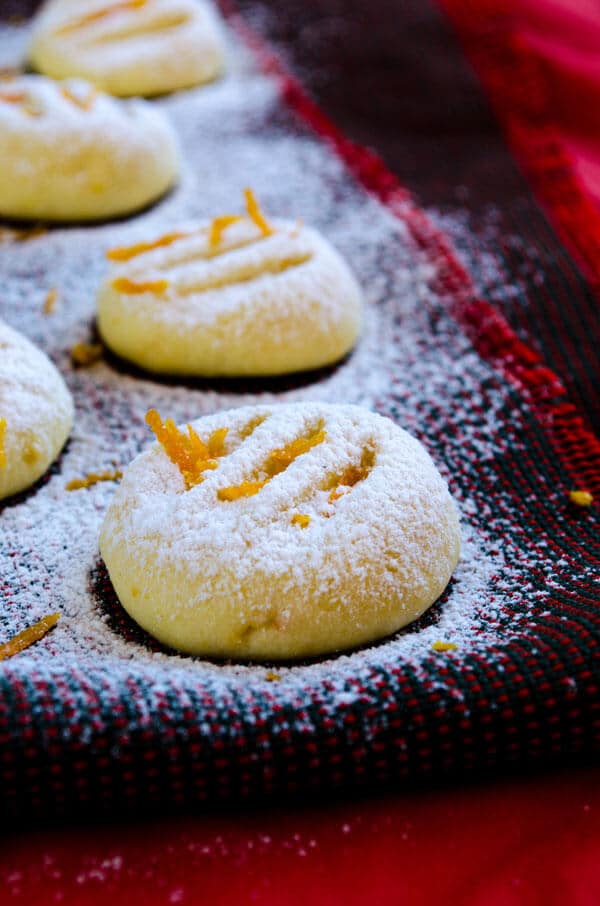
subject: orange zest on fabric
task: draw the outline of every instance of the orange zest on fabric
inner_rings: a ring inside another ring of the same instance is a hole
[[[247,188],[244,193],[248,215],[260,230],[264,236],[272,235],[273,230],[262,213],[257,200],[251,189]]]
[[[224,231],[231,225],[240,221],[244,218],[240,215],[223,215],[213,219],[210,226],[208,243],[212,249],[220,244]]]
[[[101,344],[76,343],[72,348],[70,352],[72,364],[76,367],[85,367],[95,363],[101,359],[103,354],[103,348]]]
[[[55,308],[58,296],[58,290],[54,288],[48,291],[46,295],[43,307],[43,313],[46,315],[52,314]]]
[[[60,613],[54,613],[44,617],[36,623],[22,631],[6,642],[0,645],[0,660],[4,660],[13,656],[26,649],[44,637],[56,624],[60,617]]]
[[[187,427],[187,434],[179,429],[172,419],[162,420],[157,410],[151,408],[146,415],[146,421],[169,458],[178,468],[184,479],[187,491],[204,480],[204,471],[218,469],[217,459],[225,454],[224,443],[228,430],[227,428],[218,429],[212,433],[206,444],[189,423]]]
[[[590,507],[594,499],[593,495],[588,490],[571,490],[569,493],[569,497],[572,503],[581,507]]]
[[[94,88],[90,88],[85,96],[81,96],[70,90],[67,86],[63,85],[60,88],[62,96],[68,101],[74,105],[85,111],[87,111],[91,109],[97,96],[97,92]]]
[[[292,518],[292,524],[298,525],[302,528],[306,528],[310,523],[310,516],[305,514],[301,514],[297,513]]]
[[[147,292],[158,293],[162,293],[168,288],[169,282],[164,279],[153,281],[139,282],[133,281],[125,277],[121,277],[113,281],[112,285],[115,290],[127,294],[142,294]]]
[[[82,16],[65,24],[56,30],[55,34],[59,35],[66,34],[113,14],[117,12],[134,11],[142,8],[147,5],[148,0],[123,0],[110,6],[104,7]]]
[[[68,482],[65,487],[67,491],[73,491],[90,487],[98,483],[108,481],[116,481],[122,478],[122,472],[118,470],[95,473],[89,473],[84,479],[74,479]]]
[[[6,432],[7,422],[5,418],[0,418],[0,469],[6,468],[7,462],[5,448],[5,436]]]
[[[167,246],[189,235],[188,233],[180,232],[172,232],[164,235],[153,241],[143,242],[127,247],[117,247],[109,250],[106,254],[107,259],[114,261],[128,261],[148,251]]]
[[[243,481],[240,485],[222,488],[217,491],[217,496],[219,500],[232,502],[241,498],[253,496],[259,492],[270,479],[268,478],[258,481]]]
[[[431,646],[432,650],[439,652],[444,652],[457,650],[458,646],[454,643],[442,641],[443,640],[436,640]]]

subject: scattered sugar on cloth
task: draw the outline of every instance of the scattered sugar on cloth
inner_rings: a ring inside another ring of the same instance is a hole
[[[545,472],[534,475],[518,503],[505,475],[540,430],[516,390],[481,359],[430,287],[436,264],[417,248],[406,225],[354,181],[339,158],[283,105],[275,79],[260,73],[245,49],[229,34],[227,76],[214,84],[155,101],[176,128],[182,148],[183,170],[179,186],[154,208],[120,223],[54,229],[21,242],[5,228],[0,241],[0,316],[40,346],[63,373],[76,402],[75,426],[64,453],[40,486],[0,509],[0,642],[52,610],[63,614],[57,628],[36,646],[0,666],[3,695],[0,732],[15,752],[23,751],[13,689],[28,689],[34,764],[59,763],[66,750],[92,762],[101,751],[107,756],[105,802],[114,801],[123,782],[131,802],[151,801],[160,787],[177,801],[186,785],[176,773],[160,783],[142,772],[137,779],[113,780],[132,751],[178,749],[163,762],[187,764],[195,781],[190,797],[205,798],[360,781],[353,767],[321,762],[279,782],[290,738],[308,759],[304,741],[334,738],[350,714],[358,737],[343,737],[358,766],[365,751],[377,746],[383,727],[403,765],[422,744],[392,721],[400,708],[417,734],[419,710],[434,707],[469,720],[468,676],[482,659],[502,673],[506,646],[526,636],[535,639],[537,628],[555,609],[552,593],[586,574],[560,542],[571,530],[561,502],[560,465],[551,459]],[[310,663],[275,667],[275,681],[265,666],[214,663],[168,652],[130,624],[111,595],[98,552],[98,532],[116,485],[108,481],[69,494],[64,485],[89,473],[121,469],[153,440],[143,418],[151,406],[180,423],[233,406],[298,400],[356,403],[388,416],[421,440],[449,484],[462,518],[462,557],[448,590],[426,616],[394,637],[362,650]],[[93,337],[96,291],[108,268],[105,251],[157,236],[194,221],[241,210],[242,189],[251,184],[268,216],[302,220],[320,230],[350,262],[366,296],[365,325],[357,350],[338,367],[312,376],[265,382],[170,382],[145,376],[109,360],[74,370],[69,349]],[[24,39],[25,28],[0,27],[0,65],[11,65]],[[40,807],[63,807],[70,778],[34,796]],[[370,764],[371,779],[389,777],[394,762],[389,753]],[[541,514],[534,532],[520,525],[528,497]],[[48,288],[58,287],[62,306],[49,318],[42,311]],[[24,779],[4,794],[15,809],[26,794]],[[457,645],[451,652],[432,652],[437,639]],[[81,801],[98,798],[81,780]],[[41,751],[58,732],[55,755]],[[495,696],[486,692],[486,708],[498,708]],[[225,748],[225,765],[214,767]]]

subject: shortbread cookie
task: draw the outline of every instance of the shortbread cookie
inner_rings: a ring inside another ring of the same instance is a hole
[[[216,413],[180,429],[151,410],[146,418],[160,440],[130,464],[105,518],[100,541],[101,552],[116,591],[125,609],[140,625],[169,646],[192,654],[259,660],[294,659],[349,648],[388,635],[417,618],[444,590],[459,558],[459,520],[447,487],[422,445],[388,419],[357,406],[316,403],[241,408]]]
[[[361,317],[361,290],[343,259],[319,233],[296,222],[265,220],[251,192],[246,192],[248,215],[225,215],[194,228],[173,231],[129,247],[112,249],[107,255],[114,263],[98,295],[98,326],[105,341],[114,352],[149,371],[198,376],[266,376],[316,368],[338,361],[353,347],[359,333]]]
[[[24,75],[0,84],[0,217],[69,221],[103,219],[132,212],[157,199],[174,183],[179,168],[175,136],[168,122],[160,112],[144,101],[119,101],[99,92],[87,83],[77,80],[59,83],[41,76]]]
[[[32,485],[57,457],[69,434],[73,419],[73,403],[69,392],[61,376],[47,357],[24,337],[0,321],[0,499],[10,496]]]
[[[39,71],[55,78],[78,76],[86,79],[105,91],[122,96],[151,96],[197,85],[215,78],[223,67],[223,46],[220,24],[211,7],[200,0],[92,0],[84,3],[79,0],[49,0],[35,20],[29,51],[30,62]]]

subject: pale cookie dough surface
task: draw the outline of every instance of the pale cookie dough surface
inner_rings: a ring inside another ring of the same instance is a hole
[[[0,500],[28,488],[40,478],[58,455],[68,437],[73,421],[73,403],[69,392],[61,376],[49,359],[23,336],[0,321],[0,418],[4,423],[2,430],[0,477]]]
[[[178,171],[178,151],[174,132],[162,113],[145,101],[118,101],[79,80],[56,82],[42,76],[27,75],[0,82],[0,216],[13,218],[70,221],[104,219],[126,214],[144,207],[164,194],[175,182]]]
[[[236,658],[291,659],[341,650],[388,635],[417,618],[443,592],[458,561],[460,541],[458,514],[444,481],[421,444],[389,420],[361,407],[320,403],[303,403],[241,408],[219,412],[191,423],[204,442],[217,430],[228,427],[224,453],[200,483],[188,489],[181,472],[158,443],[137,457],[126,471],[103,524],[99,547],[122,605],[138,623],[165,644],[189,653]],[[273,454],[298,441],[314,444],[274,475],[270,467]],[[254,495],[222,500],[227,488],[244,488],[244,482],[261,482],[267,481]]]
[[[220,23],[212,7],[200,0],[94,0],[84,3],[79,0],[50,0],[35,20],[29,50],[29,60],[37,70],[55,78],[81,76],[111,94],[123,96],[151,96],[194,86],[214,79],[224,67],[224,54]]]
[[[355,344],[361,325],[362,293],[343,258],[317,231],[290,221],[272,221],[272,235],[262,235],[256,224],[245,218],[227,229],[217,247],[210,246],[209,223],[167,235],[168,244],[145,250],[126,261],[114,263],[98,294],[98,325],[103,338],[114,352],[149,371],[200,376],[276,375],[325,366],[342,358]]]

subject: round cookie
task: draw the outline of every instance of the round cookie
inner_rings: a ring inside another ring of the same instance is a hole
[[[178,156],[175,136],[168,122],[160,112],[144,101],[119,101],[99,92],[87,83],[75,80],[58,83],[41,76],[25,75],[0,84],[0,216],[22,219],[62,221],[94,220],[123,215],[142,208],[165,193],[175,182],[178,170]]]
[[[143,628],[168,645],[191,654],[258,660],[292,659],[322,654],[359,645],[392,633],[421,615],[444,590],[459,558],[460,532],[457,511],[445,483],[422,445],[388,419],[360,407],[319,403],[304,403],[240,408],[213,414],[181,430],[152,410],[146,418],[161,441],[137,457],[127,469],[103,524],[99,546],[115,589],[125,609]]]
[[[317,368],[338,361],[354,346],[361,326],[361,290],[343,259],[319,233],[295,222],[265,220],[251,193],[247,193],[249,216],[226,215],[194,229],[175,231],[128,248],[113,249],[109,254],[114,263],[98,294],[98,326],[103,339],[114,352],[148,371],[194,376],[267,376]]]
[[[29,60],[35,69],[55,78],[78,76],[86,79],[107,92],[122,96],[151,96],[197,85],[214,79],[222,69],[224,55],[220,24],[211,6],[198,0],[94,0],[84,3],[79,0],[50,0],[35,19],[29,49]]]
[[[24,337],[0,321],[0,500],[15,494],[35,483],[57,457],[67,438],[73,422],[73,403],[69,392],[61,376],[47,357]]]

